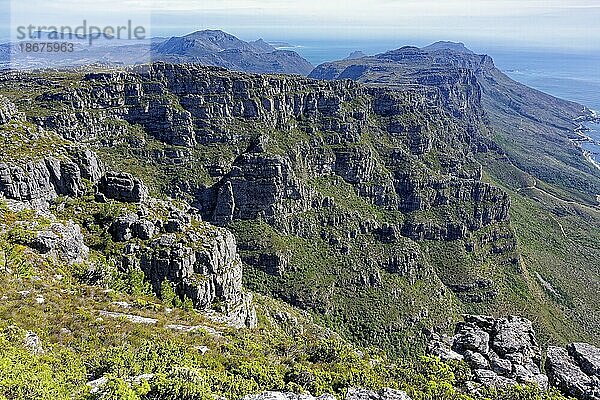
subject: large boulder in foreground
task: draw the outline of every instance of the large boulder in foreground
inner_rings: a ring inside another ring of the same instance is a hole
[[[546,368],[552,385],[557,387],[565,394],[584,400],[600,400],[600,349],[585,343],[572,343],[565,348],[557,347],[549,347],[546,362]]]
[[[452,360],[464,360],[472,369],[474,382],[481,385],[495,387],[501,387],[519,384],[535,384],[545,390],[548,386],[548,379],[541,371],[541,350],[537,342],[531,321],[524,318],[513,316],[497,319],[487,316],[466,315],[461,323],[457,324],[454,337],[443,337],[433,334],[429,346],[429,352],[445,361]]]
[[[600,349],[585,343],[572,343],[565,348],[552,346],[548,348],[545,370],[547,375],[541,373],[541,364],[542,354],[531,321],[521,317],[511,316],[498,319],[488,316],[467,315],[456,327],[454,336],[445,336],[432,333],[428,347],[428,352],[444,361],[458,360],[466,362],[472,369],[473,382],[466,382],[467,389],[476,392],[481,385],[491,387],[504,387],[519,384],[536,384],[542,389],[556,387],[566,395],[582,400],[600,400]]]

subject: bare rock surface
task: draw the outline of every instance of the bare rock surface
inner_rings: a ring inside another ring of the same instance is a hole
[[[98,187],[99,191],[104,194],[108,198],[124,202],[138,203],[142,202],[148,198],[149,194],[148,188],[138,179],[127,173],[109,171],[101,178]]]
[[[345,400],[412,400],[405,392],[389,388],[385,388],[377,391],[359,388],[348,388]],[[301,394],[278,392],[271,391],[259,394],[247,395],[243,400],[335,400],[334,396],[330,394],[324,394],[318,397],[313,396],[309,394]]]
[[[584,400],[600,400],[600,374],[597,368],[598,358],[600,354],[600,349],[585,343],[575,343],[567,346],[567,348],[557,347],[549,347],[546,362],[546,368],[552,385],[557,387],[565,394]]]
[[[434,334],[429,344],[429,352],[439,357],[443,360],[458,360],[463,359],[472,369],[475,382],[486,386],[499,387],[514,385],[518,383],[525,384],[533,383],[545,390],[548,386],[548,379],[541,371],[541,350],[537,342],[531,321],[524,318],[513,316],[497,319],[486,316],[467,315],[461,323],[457,324],[454,337],[443,337]]]

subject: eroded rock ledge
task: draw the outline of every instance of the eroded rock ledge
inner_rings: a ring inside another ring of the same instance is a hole
[[[600,349],[585,343],[574,343],[568,345],[566,349],[559,347],[549,347],[546,362],[546,369],[552,385],[558,387],[563,393],[580,399],[589,400],[600,400]]]
[[[471,367],[473,382],[466,382],[469,390],[476,391],[478,386],[503,387],[518,384],[535,384],[544,389],[555,387],[567,395],[583,400],[600,400],[600,349],[585,343],[572,343],[565,348],[552,346],[548,347],[545,369],[546,375],[542,370],[542,351],[537,341],[531,321],[525,318],[513,316],[498,319],[488,316],[466,315],[464,321],[456,325],[455,334],[451,337],[432,333],[428,348],[428,352],[445,361],[454,360],[463,360]]]

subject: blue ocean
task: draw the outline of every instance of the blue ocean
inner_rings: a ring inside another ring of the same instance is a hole
[[[483,45],[471,46],[467,44],[474,51],[480,54],[486,53],[493,57],[495,64],[512,78],[529,86],[561,98],[574,101],[584,105],[600,114],[600,52],[567,52],[529,49],[525,50],[517,50]],[[369,42],[333,41],[329,42],[317,41],[303,41],[298,45],[292,48],[315,65],[325,62],[346,58],[351,52],[359,50],[368,55],[376,54],[400,47],[407,43],[402,43],[387,41]],[[587,124],[590,131],[586,134],[592,140],[581,145],[590,152],[593,158],[600,164],[600,124]],[[426,43],[417,43],[419,47]]]
[[[567,53],[522,51],[502,52],[491,53],[497,66],[512,78],[529,86],[561,98],[574,101],[584,105],[600,114],[600,53]],[[582,147],[589,152],[592,158],[600,165],[600,124],[590,123],[586,126],[591,130],[585,134],[590,138],[590,141],[582,143]]]

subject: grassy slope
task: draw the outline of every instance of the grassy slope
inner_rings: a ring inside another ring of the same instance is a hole
[[[538,322],[543,334],[556,340],[586,337],[586,314],[582,304],[572,303],[571,313],[560,311],[553,300],[540,293],[540,285],[530,270],[530,261],[525,257],[525,269],[516,269],[501,258],[490,256],[488,247],[469,255],[464,251],[464,242],[428,243],[422,245],[442,282],[454,284],[464,280],[469,283],[481,278],[494,280],[501,296],[487,304],[461,304],[449,291],[441,292],[443,286],[437,277],[424,277],[415,281],[381,271],[380,287],[370,287],[359,282],[374,271],[368,268],[357,268],[357,260],[368,259],[370,255],[359,249],[370,248],[373,255],[394,252],[402,253],[406,249],[374,243],[371,238],[358,237],[354,252],[347,255],[331,250],[326,242],[305,240],[294,237],[283,237],[275,232],[266,232],[271,236],[267,245],[279,250],[292,252],[292,269],[284,279],[269,276],[259,269],[249,269],[246,275],[246,283],[255,290],[300,303],[319,312],[320,321],[363,344],[375,343],[398,352],[412,352],[419,345],[411,340],[406,332],[417,333],[421,327],[437,324],[448,326],[462,312],[505,313],[524,313]],[[209,160],[223,160],[226,165],[233,157],[233,150],[225,146],[195,149],[181,164],[166,164],[165,159],[153,160],[146,155],[154,150],[183,150],[164,145],[150,138],[137,127],[128,127],[132,142],[109,148],[100,146],[100,152],[109,165],[139,175],[152,187],[154,194],[164,193],[167,187],[172,188],[172,182],[211,183],[202,165]],[[327,182],[314,182],[316,190],[335,199],[343,219],[349,211],[360,211],[360,218],[373,217],[381,221],[393,221],[399,217],[386,214],[355,194],[350,185],[331,185]],[[508,164],[493,171],[497,180],[513,189],[530,186],[536,181],[526,174],[511,172]],[[305,137],[298,133],[291,135],[272,132],[277,150],[283,153]],[[265,227],[258,223],[249,226],[241,226],[237,231],[238,239],[253,232],[256,237],[265,235]],[[542,268],[547,268],[545,258],[555,256],[540,247],[531,250],[532,258]],[[551,273],[538,272],[549,281],[564,270],[563,263],[568,263],[568,254],[563,254],[562,263]],[[516,210],[513,219],[527,228],[533,227],[526,218],[532,214]],[[52,77],[60,84],[76,84],[77,76],[71,78],[60,74]],[[17,93],[9,92],[19,105],[26,101]],[[520,245],[527,257],[528,241],[522,238]],[[38,107],[27,108],[31,115],[39,114]],[[140,142],[147,153],[134,151]],[[308,214],[302,218],[316,219],[320,216]],[[332,233],[343,235],[347,232],[332,229]],[[582,257],[579,268],[587,268]],[[552,237],[553,233],[549,230],[544,238]],[[594,297],[593,290],[586,295]],[[390,143],[377,143],[379,147]],[[553,251],[559,251],[560,243]],[[521,238],[523,233],[516,229]],[[427,315],[420,313],[427,309]],[[239,129],[248,130],[243,125]]]
[[[254,329],[234,330],[212,322],[199,312],[168,308],[157,299],[142,293],[134,295],[100,287],[89,286],[78,281],[79,265],[68,266],[58,260],[41,257],[21,244],[19,222],[39,224],[34,214],[27,212],[15,213],[2,206],[0,212],[5,224],[0,232],[0,251],[3,269],[0,275],[0,400],[54,399],[209,400],[221,395],[236,400],[247,394],[268,390],[309,391],[316,395],[327,392],[343,396],[347,387],[358,386],[369,388],[393,387],[407,391],[413,399],[474,399],[456,391],[452,386],[469,377],[464,367],[457,364],[451,367],[432,359],[392,363],[376,351],[360,351],[329,331],[316,325],[303,313],[273,299],[257,296],[259,326]],[[533,388],[512,388],[505,392],[485,394],[488,399],[515,398],[526,400],[564,400],[556,393],[541,394]],[[104,310],[156,319],[156,324],[136,324],[123,317],[113,318],[100,314]],[[28,330],[39,336],[43,350],[35,352],[23,343]],[[91,393],[86,381],[105,377],[108,381],[99,392]],[[199,327],[190,333],[169,328],[170,323]],[[143,374],[154,374],[136,380],[132,378]]]
[[[504,187],[512,197],[511,222],[518,239],[518,244],[530,289],[534,295],[535,309],[540,310],[534,320],[540,325],[545,325],[544,332],[554,332],[556,338],[566,342],[576,340],[585,340],[598,345],[600,336],[600,303],[597,295],[600,291],[600,270],[596,261],[600,258],[600,209],[571,201],[561,200],[549,192],[558,191],[556,187],[538,180],[516,168],[505,158],[487,158],[481,159],[493,182]]]

